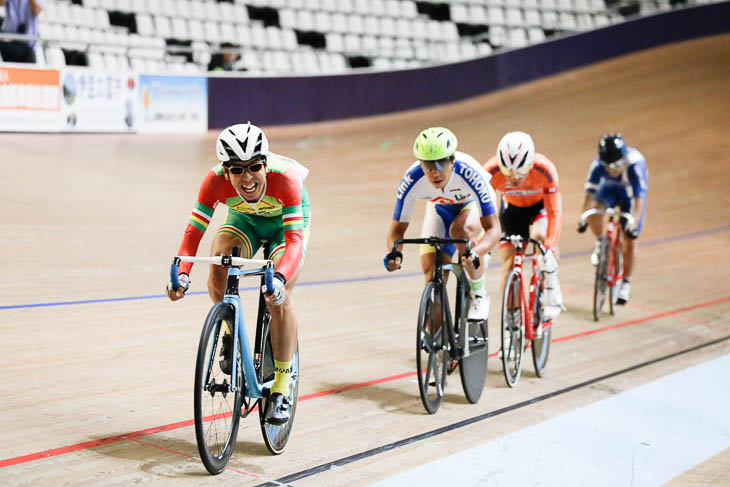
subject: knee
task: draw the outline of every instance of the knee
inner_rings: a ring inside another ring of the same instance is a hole
[[[222,296],[226,283],[226,278],[227,274],[224,268],[219,268],[219,266],[212,266],[208,279],[208,287],[209,293],[216,293]]]
[[[625,253],[633,253],[635,249],[635,239],[632,239],[627,236],[626,236],[623,241],[623,249]]]
[[[534,230],[530,232],[530,238],[537,240],[544,244],[545,240],[546,240],[546,236],[545,232],[538,230],[536,231]]]
[[[451,236],[455,238],[475,239],[479,235],[481,226],[468,222],[461,226],[454,225],[450,230]]]
[[[269,311],[272,316],[277,318],[277,321],[283,317],[288,314],[293,313],[293,309],[292,294],[290,290],[287,290],[287,294],[285,300],[279,305],[273,305],[267,304]]]
[[[504,259],[502,262],[502,269],[503,277],[507,277],[506,276],[512,268],[512,263],[513,265],[512,259],[507,258],[509,259]]]

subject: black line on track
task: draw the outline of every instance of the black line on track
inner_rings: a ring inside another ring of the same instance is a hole
[[[427,432],[413,436],[346,457],[301,471],[278,479],[257,485],[256,487],[278,487],[285,486],[292,482],[316,475],[320,473],[392,450],[445,433],[518,409],[609,379],[650,365],[702,349],[730,339],[730,335],[686,349],[675,352],[598,377],[496,410],[470,418]]]

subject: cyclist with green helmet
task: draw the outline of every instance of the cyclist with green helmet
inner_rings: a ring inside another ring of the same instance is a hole
[[[451,131],[442,127],[431,127],[421,132],[415,140],[413,152],[417,160],[406,171],[398,187],[395,209],[387,240],[388,253],[384,259],[385,268],[391,272],[401,268],[403,257],[399,247],[395,252],[391,252],[395,240],[402,239],[408,227],[413,205],[416,199],[428,199],[421,235],[425,237],[466,238],[472,241],[472,250],[465,255],[465,246],[446,245],[444,259],[449,259],[458,248],[472,286],[472,304],[467,318],[475,320],[487,319],[489,308],[488,296],[484,286],[484,271],[489,259],[489,253],[498,242],[501,231],[495,207],[495,193],[490,184],[490,176],[473,156],[457,151],[457,139]],[[428,245],[421,245],[421,264],[426,282],[431,281],[435,264],[435,249]]]

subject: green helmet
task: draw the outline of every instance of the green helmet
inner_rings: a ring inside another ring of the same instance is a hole
[[[419,160],[432,161],[443,159],[451,156],[455,153],[457,146],[457,138],[449,129],[442,127],[432,127],[422,131],[418,136],[415,141],[413,149],[414,156]]]

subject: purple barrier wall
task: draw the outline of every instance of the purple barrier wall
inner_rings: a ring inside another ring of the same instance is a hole
[[[332,76],[279,78],[225,78],[211,77],[209,81],[209,128],[219,128],[249,120],[260,125],[290,124],[359,117],[424,107],[463,99],[624,54],[668,43],[730,31],[730,1],[655,15],[489,57],[450,65],[402,71]]]

